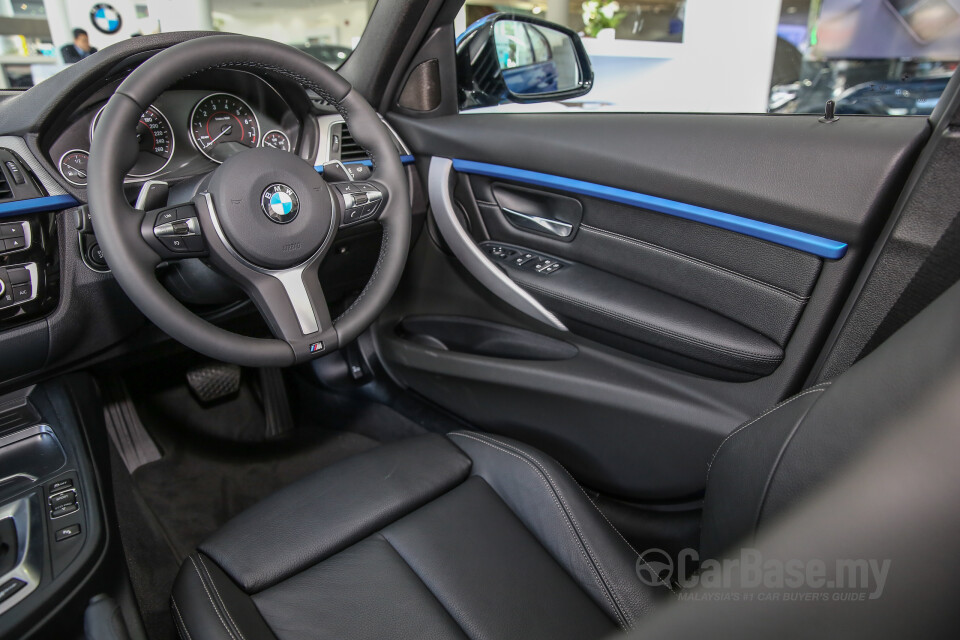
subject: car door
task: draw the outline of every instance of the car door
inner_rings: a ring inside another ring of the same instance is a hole
[[[711,458],[721,440],[740,424],[802,388],[931,131],[928,118],[757,114],[617,113],[560,108],[551,113],[459,112],[453,12],[438,21],[380,109],[413,155],[431,212],[413,244],[400,291],[372,331],[379,359],[394,380],[481,429],[528,442],[557,458],[586,487],[619,500],[652,505],[686,504],[702,495]]]

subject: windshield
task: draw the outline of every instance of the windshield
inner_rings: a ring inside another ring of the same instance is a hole
[[[210,30],[243,34],[270,39],[297,47],[331,67],[338,68],[347,58],[360,40],[377,0],[118,0],[108,3],[79,0],[16,0],[0,3],[0,89],[27,89],[102,48],[133,37],[164,32]]]

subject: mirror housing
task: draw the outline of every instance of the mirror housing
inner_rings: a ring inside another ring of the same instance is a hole
[[[531,103],[557,101],[583,96],[592,89],[594,77],[590,61],[579,35],[569,28],[525,15],[496,12],[474,23],[456,40],[459,110],[511,103]]]

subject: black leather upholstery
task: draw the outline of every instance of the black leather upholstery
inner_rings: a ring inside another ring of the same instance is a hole
[[[230,640],[325,638],[598,638],[633,625],[651,608],[657,594],[636,577],[637,554],[604,518],[576,482],[553,460],[512,440],[458,431],[447,437],[431,435],[389,444],[320,471],[288,487],[229,522],[184,563],[173,589],[172,610],[181,636],[188,640],[211,638]]]
[[[328,468],[289,487],[228,523],[185,562],[174,586],[172,609],[177,627],[185,640],[296,640],[310,638],[595,638],[637,626],[668,587],[653,589],[637,579],[638,557],[562,467],[542,454],[511,440],[472,432],[455,432],[446,437],[431,435],[390,444]],[[720,446],[710,469],[703,518],[701,557],[718,557],[738,541],[750,544],[757,529],[818,488],[874,440],[880,427],[899,420],[902,429],[920,398],[960,363],[960,288],[957,284],[886,343],[836,381],[812,387],[738,428]],[[874,508],[858,517],[873,517]]]
[[[933,386],[960,358],[960,331],[956,331],[960,312],[960,285],[955,285],[875,351],[837,379],[806,390],[733,431],[719,446],[709,469],[702,524],[701,557],[719,557],[735,543],[748,540],[767,522],[840,470],[857,453],[876,438],[878,427],[898,417],[924,390]]]

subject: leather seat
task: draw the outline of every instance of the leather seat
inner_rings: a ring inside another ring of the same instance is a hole
[[[229,522],[184,563],[174,586],[172,605],[176,626],[185,640],[294,640],[302,638],[596,638],[637,625],[668,587],[649,587],[638,579],[637,555],[560,465],[535,450],[508,439],[459,431],[446,437],[431,435],[387,445],[325,469],[290,486]],[[717,557],[836,475],[892,418],[902,414],[960,362],[960,283],[948,291],[884,344],[833,382],[812,387],[739,427],[721,444],[709,470],[702,528],[701,557]]]
[[[633,627],[651,607],[659,591],[637,579],[638,556],[561,466],[533,449],[507,439],[470,432],[455,432],[448,436],[430,435],[388,444],[322,470],[289,486],[230,521],[186,560],[174,585],[172,608],[176,626],[184,640],[220,639],[229,640],[348,638],[598,638]]]

